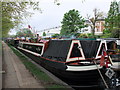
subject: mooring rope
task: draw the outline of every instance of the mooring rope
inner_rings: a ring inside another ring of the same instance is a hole
[[[101,78],[102,78],[102,80],[105,85],[108,90],[109,88],[101,72],[99,69],[99,67],[98,67],[96,62],[94,57],[93,61],[96,66]],[[91,52],[93,47],[94,41],[91,46],[91,48],[89,52]]]
[[[96,63],[95,60],[93,60],[95,64],[100,75],[107,89],[109,89],[109,88],[103,76]]]

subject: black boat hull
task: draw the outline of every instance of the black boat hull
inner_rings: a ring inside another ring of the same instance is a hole
[[[66,71],[67,67],[64,63],[55,62],[47,60],[43,58],[39,57],[27,52],[20,49],[19,50],[27,56],[29,57],[37,63],[39,64],[46,69],[51,72],[59,78],[61,79],[70,85],[81,86],[88,86],[99,85],[100,81],[99,83],[100,77],[99,73],[97,69],[93,70],[79,71]]]

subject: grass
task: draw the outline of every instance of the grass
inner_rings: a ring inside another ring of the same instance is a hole
[[[8,45],[13,51],[20,59],[28,70],[39,80],[44,84],[45,88],[49,89],[54,88],[67,88],[65,86],[57,84],[46,74],[42,71],[39,69],[41,68],[39,68],[34,64],[27,59],[29,58],[27,58],[14,48],[10,45]]]
[[[56,85],[51,85],[47,86],[47,88],[66,88],[64,86]]]

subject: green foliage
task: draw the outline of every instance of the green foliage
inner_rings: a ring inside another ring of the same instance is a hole
[[[111,33],[107,33],[105,34],[104,34],[100,37],[103,38],[110,38],[111,37]]]
[[[88,39],[92,38],[95,39],[96,38],[100,38],[102,36],[96,35],[94,37],[94,38],[93,37],[92,33],[87,33],[89,34],[85,33],[80,33],[82,34],[79,33],[77,37],[78,38],[88,38]]]
[[[120,38],[120,28],[116,28],[112,30],[111,35],[112,37],[116,38]]]
[[[106,24],[105,22],[105,26],[106,30],[104,32],[104,36],[107,35],[109,37],[118,37],[116,38],[120,37],[119,35],[120,31],[119,33],[120,29],[120,17],[118,3],[116,1],[112,1],[114,2],[111,2],[110,9],[108,13],[108,16],[105,20]]]
[[[46,36],[46,34],[47,33],[43,32],[43,36]]]
[[[85,22],[83,18],[82,19],[82,15],[81,17],[78,11],[79,10],[72,9],[74,10],[71,10],[67,13],[64,14],[64,17],[62,23],[61,21],[62,25],[62,26],[60,34],[63,35],[73,35],[77,33],[77,32],[81,30],[81,28],[84,28],[85,27],[84,22]]]
[[[33,37],[33,34],[30,29],[26,28],[25,28],[23,29],[22,29],[16,33],[16,36],[19,37]]]
[[[90,33],[89,33],[87,35],[89,38],[93,38],[93,35]]]
[[[29,12],[27,10],[31,8],[31,9],[36,10],[40,10],[38,6],[40,4],[37,2],[18,2],[20,1],[16,2],[18,1],[14,2],[4,2],[0,1],[2,9],[2,31],[3,37],[6,37],[7,36],[9,31],[20,23],[22,23],[22,19],[25,17],[30,16],[33,14]]]
[[[79,38],[87,38],[89,36],[86,34],[80,34]]]
[[[61,35],[59,34],[55,34],[51,36],[54,38],[55,38]]]
[[[9,30],[13,28],[14,26],[14,24],[11,20],[4,17],[2,17],[2,36],[4,37],[8,36],[8,34]]]

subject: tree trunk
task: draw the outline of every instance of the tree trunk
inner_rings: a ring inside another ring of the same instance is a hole
[[[95,24],[94,22],[92,30],[92,35],[94,39],[95,37]]]

